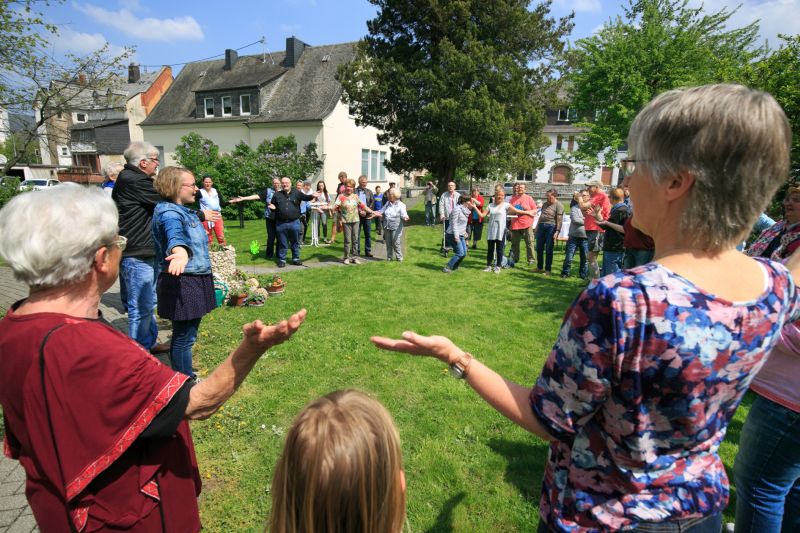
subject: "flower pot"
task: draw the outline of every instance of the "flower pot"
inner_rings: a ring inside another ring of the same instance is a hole
[[[229,301],[231,306],[239,307],[244,305],[246,301],[247,297],[247,293],[242,293],[240,294],[231,294]]]
[[[276,296],[281,295],[284,293],[285,289],[285,283],[281,283],[283,284],[275,285],[271,285],[267,286],[267,290],[270,296]]]

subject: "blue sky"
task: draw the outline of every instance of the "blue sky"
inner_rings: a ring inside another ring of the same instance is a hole
[[[136,45],[135,60],[143,65],[152,66],[172,64],[176,74],[180,67],[176,64],[222,54],[226,48],[239,48],[265,37],[266,47],[258,44],[239,51],[240,55],[284,50],[286,37],[293,35],[312,45],[330,44],[357,40],[367,34],[366,21],[375,16],[376,8],[365,0],[271,0],[267,1],[223,0],[169,0],[67,0],[64,4],[47,7],[44,13],[48,20],[59,25],[60,35],[51,39],[54,53],[87,53],[108,41],[115,52],[125,45]],[[740,26],[761,19],[761,36],[775,46],[778,33],[800,34],[800,0],[741,0],[742,7],[733,18],[733,24]],[[552,14],[559,17],[575,11],[575,26],[571,40],[587,36],[620,12],[620,0],[553,0]],[[705,0],[704,4],[708,11],[734,7],[741,2],[724,0]],[[689,0],[699,6],[699,0]]]

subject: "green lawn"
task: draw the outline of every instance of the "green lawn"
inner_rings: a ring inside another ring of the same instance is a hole
[[[204,486],[201,502],[201,516],[207,531],[262,531],[270,510],[270,486],[273,468],[282,447],[285,432],[295,414],[311,399],[336,389],[357,388],[375,395],[393,414],[401,433],[408,492],[408,521],[412,532],[500,532],[536,530],[541,477],[547,454],[545,442],[510,423],[485,404],[467,385],[448,376],[441,362],[378,351],[368,341],[373,334],[396,336],[408,328],[426,334],[443,333],[508,378],[532,385],[555,338],[564,311],[584,285],[577,279],[542,278],[520,268],[497,274],[484,273],[485,241],[452,276],[440,272],[445,260],[437,254],[442,229],[420,226],[421,211],[413,210],[414,226],[407,231],[407,260],[403,263],[374,262],[357,267],[338,267],[286,272],[287,291],[283,297],[271,299],[263,308],[221,308],[204,319],[194,356],[203,376],[238,343],[240,324],[255,318],[276,321],[305,306],[310,312],[300,332],[287,344],[274,348],[264,357],[239,391],[215,417],[192,425]],[[732,467],[746,407],[739,410],[721,452],[727,467]],[[244,231],[228,226],[228,239],[235,244],[264,238],[262,221],[247,221]],[[302,248],[304,262],[321,253],[339,257],[341,243],[337,249]]]

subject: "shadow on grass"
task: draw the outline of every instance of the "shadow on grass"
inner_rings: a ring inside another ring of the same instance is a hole
[[[515,486],[523,497],[533,505],[538,507],[542,477],[548,453],[548,446],[544,443],[513,441],[502,439],[491,439],[487,445],[496,453],[504,457],[507,462],[505,480]]]
[[[466,495],[464,492],[460,492],[447,500],[439,513],[433,526],[426,531],[426,533],[448,533],[454,531],[453,524],[453,512],[456,506],[464,499]]]
[[[415,266],[419,268],[441,272],[447,261],[443,260],[439,263],[416,263]]]

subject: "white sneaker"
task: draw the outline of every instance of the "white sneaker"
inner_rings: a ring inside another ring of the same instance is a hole
[[[501,271],[501,267],[497,266],[496,265],[493,269],[493,270],[495,274],[499,274]]]
[[[491,272],[493,271],[493,267],[491,266],[487,266],[484,270],[483,268],[483,272]]]
[[[357,258],[352,258],[351,260],[351,264],[355,264],[357,265],[363,263]]]

